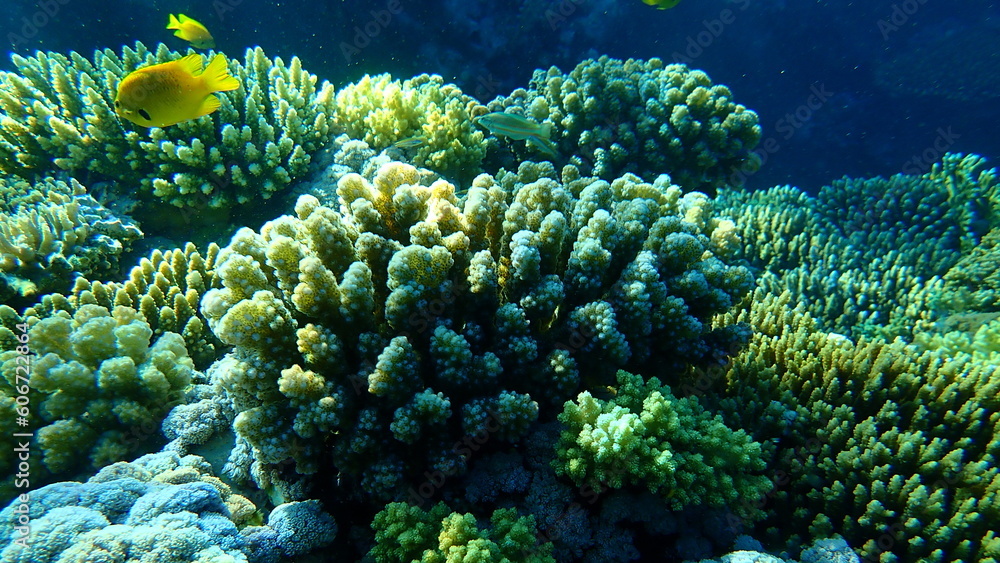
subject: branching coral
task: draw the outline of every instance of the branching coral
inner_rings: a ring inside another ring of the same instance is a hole
[[[306,172],[312,153],[328,142],[334,111],[333,86],[325,83],[317,89],[315,76],[303,71],[298,57],[286,65],[283,61],[267,59],[260,48],[248,50],[242,64],[230,60],[230,73],[240,81],[240,89],[218,94],[223,106],[215,114],[162,129],[127,130],[114,114],[112,103],[119,80],[137,68],[180,58],[161,43],[154,52],[137,42],[135,49],[125,47],[119,55],[110,50],[97,51],[91,61],[74,52],[69,55],[38,52],[32,57],[12,56],[19,73],[0,73],[0,170],[28,178],[60,169],[76,174],[89,170],[116,181],[131,191],[137,184],[146,198],[157,198],[179,207],[221,207],[273,196]]]
[[[728,369],[715,378],[731,397],[717,403],[729,423],[744,428],[759,441],[778,440],[777,469],[788,479],[767,496],[774,501],[764,506],[781,536],[772,538],[785,543],[790,532],[801,539],[841,534],[871,560],[942,561],[992,561],[999,547],[994,524],[1000,520],[1000,473],[993,460],[1000,445],[996,414],[1000,408],[1000,368],[965,357],[952,358],[933,351],[916,353],[902,341],[852,341],[821,329],[818,322],[786,292],[778,297],[757,289],[751,310],[741,315],[756,331],[750,346],[736,357]]]
[[[30,350],[35,356],[31,363],[27,382],[32,394],[26,417],[13,409],[15,392],[22,384],[24,373],[21,354],[14,350],[0,352],[2,401],[5,407],[0,414],[0,426],[13,432],[15,415],[27,419],[34,431],[40,453],[31,473],[32,483],[45,483],[54,475],[97,468],[122,459],[156,436],[156,429],[171,403],[176,402],[191,379],[193,367],[180,336],[175,333],[165,333],[154,341],[152,331],[135,310],[122,306],[115,307],[113,313],[97,305],[84,305],[71,317],[64,312],[42,319],[28,318]],[[14,480],[9,466],[3,471],[8,476],[4,483],[5,491]],[[13,448],[9,441],[4,447]]]
[[[794,292],[797,300],[807,303],[811,314],[828,330],[851,336],[912,337],[914,331],[927,330],[941,317],[964,310],[964,302],[973,297],[967,292],[946,290],[942,277],[951,272],[964,253],[974,248],[1000,211],[1000,189],[993,170],[983,170],[984,161],[976,155],[948,155],[927,174],[868,179],[843,179],[821,189],[817,197],[811,197],[792,187],[778,187],[750,194],[726,190],[720,199],[721,212],[734,218],[744,245],[736,251],[765,272],[760,277],[760,285],[776,295],[787,289]],[[950,273],[957,282],[962,273]]]
[[[443,79],[436,75],[421,75],[405,81],[394,80],[387,74],[368,76],[338,91],[336,97],[337,125],[353,138],[364,140],[373,148],[381,150],[401,141],[413,140],[412,161],[417,166],[425,167],[464,184],[480,172],[480,163],[484,156],[483,133],[473,125],[472,118],[487,111],[473,98],[466,95],[454,84],[443,84]]]
[[[313,196],[299,198],[295,217],[284,216],[266,224],[259,233],[243,228],[220,255],[217,271],[225,287],[207,292],[201,307],[216,335],[235,348],[232,366],[219,376],[238,412],[234,429],[253,447],[256,460],[271,465],[293,457],[299,474],[318,471],[326,436],[335,452],[332,463],[343,479],[359,479],[362,489],[381,498],[401,497],[406,485],[427,474],[453,475],[464,470],[470,450],[463,440],[518,441],[545,406],[559,405],[576,391],[581,379],[610,382],[618,366],[636,366],[655,372],[720,358],[743,333],[736,327],[709,330],[709,317],[728,308],[748,290],[752,280],[745,269],[728,265],[730,223],[712,220],[711,201],[700,195],[684,195],[663,176],[650,185],[631,175],[610,182],[581,176],[570,166],[558,180],[551,166],[525,164],[518,173],[478,177],[465,198],[456,198],[454,185],[438,180],[427,186],[413,166],[391,163],[382,167],[372,181],[352,173],[339,180],[340,210],[323,206]]]
[[[546,542],[538,545],[538,533],[533,515],[519,516],[514,509],[498,509],[491,515],[489,528],[481,530],[473,514],[453,512],[443,503],[437,504],[428,511],[399,502],[388,504],[375,518],[372,527],[375,531],[376,544],[368,555],[378,561],[421,561],[429,563],[489,563],[498,561],[536,563],[555,562],[551,555],[551,544]]]
[[[68,183],[49,178],[33,183],[0,178],[0,296],[6,302],[12,303],[50,291],[66,291],[76,275],[102,277],[116,272],[119,257],[132,241],[142,237],[142,231],[128,219],[119,219],[85,192],[85,188],[73,179]]]
[[[688,191],[696,190],[711,193],[729,182],[734,172],[742,167],[756,165],[751,151],[760,140],[761,133],[756,113],[732,101],[732,93],[725,86],[713,84],[705,72],[689,69],[683,65],[666,65],[659,59],[622,61],[603,56],[597,60],[585,60],[567,75],[556,67],[536,71],[527,90],[520,89],[487,105],[493,111],[509,111],[552,126],[552,142],[583,171],[609,180],[630,171],[648,180],[660,174],[669,174],[673,182]]]
[[[72,316],[84,305],[98,305],[110,310],[117,306],[135,308],[157,336],[169,331],[180,334],[191,357],[199,369],[207,366],[220,355],[221,342],[208,330],[207,324],[199,311],[200,300],[207,290],[220,285],[214,269],[220,247],[212,243],[203,255],[191,242],[183,248],[165,251],[155,250],[130,271],[128,278],[124,283],[93,281],[80,277],[67,295],[57,293],[44,296],[37,305],[26,309],[25,316],[48,317],[61,310]]]
[[[675,511],[687,505],[733,506],[742,516],[760,518],[764,513],[750,507],[772,484],[762,473],[766,463],[759,445],[741,430],[733,430],[704,410],[695,397],[677,398],[654,377],[645,382],[639,376],[619,371],[615,398],[606,401],[595,398],[586,390],[574,401],[567,402],[559,419],[565,427],[557,446],[558,459],[552,463],[557,473],[568,476],[579,485],[596,490],[629,486],[643,487],[666,498]]]

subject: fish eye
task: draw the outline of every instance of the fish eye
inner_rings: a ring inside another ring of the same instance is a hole
[[[149,114],[143,109],[137,109],[138,113],[145,119],[148,121],[151,121],[151,118]]]
[[[114,106],[117,108],[120,108],[121,106],[121,105],[120,101],[116,99],[114,102]]]

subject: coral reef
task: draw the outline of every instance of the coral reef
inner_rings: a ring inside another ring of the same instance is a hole
[[[260,48],[248,50],[242,64],[230,60],[230,73],[240,81],[240,89],[218,94],[223,106],[214,114],[161,129],[136,130],[123,126],[113,111],[113,97],[119,80],[138,67],[174,60],[182,56],[161,44],[153,51],[138,42],[134,49],[125,46],[120,55],[108,49],[96,52],[90,61],[74,51],[67,55],[39,52],[32,57],[11,56],[18,72],[0,72],[0,170],[27,178],[61,169],[76,175],[91,172],[115,182],[130,195],[138,185],[142,198],[163,201],[178,207],[217,208],[269,198],[306,173],[311,155],[328,141],[335,112],[333,86],[326,82],[317,88],[315,76],[305,72],[295,56],[287,65],[279,59],[267,59]]]
[[[756,330],[749,347],[734,358],[727,371],[703,374],[731,396],[717,402],[728,423],[744,429],[759,441],[779,440],[775,469],[782,471],[783,482],[767,494],[765,527],[772,526],[772,541],[786,542],[790,533],[802,538],[842,534],[865,558],[915,561],[991,560],[1000,548],[993,525],[1000,517],[1000,471],[992,461],[999,443],[995,414],[1000,406],[1000,368],[964,357],[951,358],[931,351],[916,354],[904,341],[852,341],[827,331],[787,291],[778,297],[757,289],[750,310],[739,315]]]
[[[552,126],[552,142],[585,174],[592,174],[609,180],[625,173],[634,173],[649,181],[660,174],[669,174],[673,182],[686,190],[710,193],[727,184],[740,168],[756,168],[756,157],[751,151],[760,140],[761,132],[756,113],[732,101],[732,94],[727,87],[713,84],[706,73],[680,65],[666,65],[659,59],[622,61],[604,56],[598,59],[583,61],[567,75],[555,67],[535,71],[528,89],[519,89],[488,104],[489,111],[509,111]]]
[[[144,235],[130,219],[116,217],[87,193],[83,186],[71,178],[69,183],[48,178],[33,183],[0,177],[0,299],[9,304],[23,303],[25,298],[32,298],[47,292],[68,290],[75,275],[103,277],[117,273],[119,256],[135,241]]]
[[[473,514],[453,512],[442,502],[428,510],[398,502],[389,504],[375,516],[372,527],[375,531],[375,545],[368,554],[374,561],[423,561],[429,563],[489,563],[500,561],[535,563],[555,562],[550,553],[552,544],[545,542],[536,546],[538,533],[533,515],[519,516],[514,509],[498,509],[491,515],[489,528],[481,530]]]
[[[111,310],[119,305],[136,309],[157,337],[166,332],[174,332],[181,335],[190,356],[199,370],[205,368],[221,354],[222,343],[209,330],[198,309],[201,299],[208,289],[221,286],[214,270],[220,248],[213,243],[202,254],[191,242],[184,247],[166,251],[154,250],[130,271],[127,282],[95,282],[79,276],[69,294],[54,293],[42,297],[38,304],[26,309],[25,316],[48,317],[61,310],[73,316],[83,306],[93,304]]]
[[[161,44],[154,53],[140,44],[121,53],[14,56],[17,72],[0,73],[0,171],[26,179],[0,182],[0,260],[8,294],[53,291],[22,312],[0,305],[0,448],[12,449],[17,415],[30,420],[33,488],[67,475],[88,482],[48,484],[0,511],[0,558],[13,561],[287,561],[329,545],[350,516],[331,556],[410,561],[630,561],[641,557],[696,561],[732,549],[721,561],[857,562],[850,544],[867,560],[992,561],[1000,557],[1000,471],[994,461],[1000,449],[1000,311],[995,257],[1000,228],[1000,181],[980,156],[950,154],[924,174],[835,181],[814,196],[787,186],[750,194],[725,187],[736,170],[756,166],[757,117],[701,72],[659,61],[589,59],[570,72],[537,71],[529,87],[483,106],[438,76],[368,76],[340,90],[255,48],[229,69],[242,83],[212,116],[149,132],[123,128],[108,105],[116,83],[134,68],[179,57]],[[161,202],[210,214],[253,200],[298,194],[293,213],[237,232],[228,245],[154,250],[121,281],[109,281],[132,232],[73,180],[36,179],[55,172],[114,180],[119,191],[138,189],[139,209]],[[530,162],[534,149],[481,134],[471,120],[489,111],[508,111],[551,126],[558,164]],[[16,517],[24,509],[32,522],[31,544],[17,543]],[[117,464],[163,439],[162,452]],[[286,193],[313,165],[330,167]],[[18,385],[18,367],[31,360],[29,386]],[[549,6],[532,0],[522,8],[525,18]],[[5,497],[15,490],[10,476],[0,486]]]
[[[759,285],[775,295],[792,290],[795,302],[802,302],[825,329],[851,337],[913,338],[914,332],[929,330],[940,318],[965,309],[963,294],[946,290],[942,277],[949,274],[965,253],[975,248],[1000,212],[1000,187],[994,170],[984,170],[985,160],[975,155],[950,154],[926,174],[867,179],[842,179],[822,188],[815,198],[787,185],[753,193],[725,190],[719,197],[718,210],[734,219],[743,244],[735,252],[761,271]]]
[[[989,293],[988,249],[979,248],[982,235],[995,226],[1000,204],[996,174],[976,155],[948,155],[926,174],[834,182],[814,199],[793,188],[781,187],[753,194],[723,192],[719,206],[734,218],[745,244],[738,252],[764,271],[747,310],[725,322],[746,321],[755,331],[749,347],[737,355],[727,369],[702,372],[693,389],[722,391],[703,397],[733,425],[744,429],[760,442],[777,444],[775,470],[787,477],[766,495],[771,541],[842,534],[866,559],[940,561],[993,559],[1000,548],[992,524],[1000,513],[996,492],[1000,487],[1000,476],[993,463],[998,440],[995,415],[1000,377],[995,361],[996,331]]]
[[[675,510],[691,505],[748,507],[770,488],[771,480],[761,474],[766,465],[760,446],[741,430],[731,430],[718,418],[706,412],[695,397],[677,398],[654,377],[644,382],[641,376],[619,371],[615,396],[610,401],[599,400],[585,390],[573,401],[567,402],[559,419],[565,428],[556,447],[558,458],[553,464],[557,474],[567,475],[579,486],[621,488],[627,486],[644,487],[663,496]],[[764,515],[758,510],[739,511],[741,517],[758,519]]]
[[[336,533],[336,525],[315,501],[284,504],[273,510],[264,526],[248,525],[256,514],[256,507],[246,498],[232,492],[231,488],[213,475],[208,463],[196,456],[180,457],[170,452],[143,456],[131,463],[120,462],[105,468],[85,483],[67,482],[52,484],[32,492],[28,501],[17,499],[0,512],[0,545],[4,546],[0,554],[4,561],[19,562],[56,561],[89,561],[133,563],[244,562],[275,563],[303,554],[330,543]],[[26,536],[17,526],[20,515],[30,522],[30,534]]]
[[[1000,312],[1000,228],[994,228],[969,252],[963,255],[959,260],[944,276],[944,291],[950,295],[947,305],[948,309],[954,312],[972,312],[983,313]]]
[[[650,185],[629,174],[612,182],[581,177],[574,167],[566,167],[558,180],[552,166],[527,163],[516,173],[478,176],[465,198],[457,199],[454,186],[440,179],[426,186],[414,166],[392,163],[382,166],[372,180],[350,173],[339,180],[340,209],[323,206],[313,196],[300,197],[294,216],[279,217],[256,232],[243,228],[220,254],[216,271],[225,287],[206,293],[201,308],[215,334],[236,349],[218,378],[234,403],[236,433],[249,444],[257,461],[267,467],[293,458],[299,475],[324,470],[378,498],[397,501],[423,475],[454,475],[465,470],[472,438],[497,443],[519,441],[543,409],[560,405],[582,384],[611,383],[619,366],[667,374],[688,364],[718,361],[746,334],[740,326],[709,328],[710,317],[731,307],[753,282],[745,268],[727,265],[733,241],[732,223],[712,219],[711,201],[700,194],[684,195],[663,176]],[[669,350],[656,343],[671,340]],[[332,447],[333,457],[319,455]]]
[[[480,164],[485,154],[483,135],[472,123],[472,118],[487,112],[484,107],[453,84],[445,84],[441,76],[424,74],[404,81],[394,80],[387,74],[372,76],[367,75],[339,90],[336,95],[336,125],[353,138],[363,140],[376,150],[386,149],[398,143],[414,165],[428,168],[461,184],[467,184],[481,171]],[[405,145],[409,139],[415,146],[408,149]]]
[[[36,485],[51,481],[53,476],[97,468],[126,458],[155,440],[157,428],[172,403],[176,403],[192,378],[192,365],[179,334],[167,332],[154,340],[152,330],[135,309],[117,305],[112,312],[100,305],[82,305],[72,317],[64,311],[43,319],[29,317],[24,320],[30,326],[26,338],[32,355],[27,383],[31,392],[26,414],[15,412],[15,398],[24,374],[18,350],[0,351],[0,404],[0,426],[5,430],[3,447],[10,451],[14,446],[15,416],[27,419],[29,426],[20,431],[32,430],[38,452],[33,458],[31,481]],[[8,498],[14,479],[14,457],[4,459],[2,493]]]

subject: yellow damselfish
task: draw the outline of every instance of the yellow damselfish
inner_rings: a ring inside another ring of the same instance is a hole
[[[183,14],[174,15],[170,14],[168,24],[166,28],[176,30],[174,35],[187,41],[197,48],[204,49],[210,49],[215,47],[214,39],[205,26],[199,22]]]
[[[679,4],[680,0],[643,0],[644,3],[648,5],[657,7],[659,9],[667,9],[672,8]]]
[[[234,90],[240,87],[239,81],[228,74],[228,67],[223,55],[217,54],[202,72],[203,57],[198,54],[191,54],[181,59],[138,69],[126,76],[119,84],[114,104],[117,115],[139,125],[147,127],[164,127],[206,115],[216,111],[222,104],[213,92]]]

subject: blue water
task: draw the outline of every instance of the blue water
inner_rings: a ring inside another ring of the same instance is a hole
[[[300,56],[306,69],[339,86],[368,73],[390,72],[401,79],[424,72],[440,74],[483,102],[527,84],[533,70],[557,64],[566,73],[581,60],[599,55],[680,60],[707,71],[714,81],[731,87],[737,101],[758,112],[765,138],[774,137],[764,168],[747,182],[749,189],[789,183],[811,191],[844,174],[855,177],[914,172],[937,158],[941,150],[981,153],[995,163],[1000,153],[1000,138],[991,127],[1000,121],[1000,44],[990,40],[972,42],[972,49],[956,50],[952,37],[1000,37],[1000,4],[992,1],[886,0],[851,2],[760,0],[686,0],[674,9],[658,11],[635,0],[402,0],[365,2],[217,0],[213,2],[52,0],[47,13],[35,3],[19,0],[0,7],[0,27],[16,53],[27,54],[37,49],[84,52],[141,41],[151,46],[163,40],[179,50],[187,46],[163,29],[169,12],[182,12],[202,21],[213,32],[220,50],[238,57],[247,46],[261,45],[269,56]],[[368,44],[356,41],[357,31],[367,25],[379,31]],[[831,95],[820,103],[809,102],[818,86]],[[972,89],[977,94],[970,98],[940,94]],[[965,70],[984,67],[995,69],[991,77]],[[920,49],[930,49],[939,60],[920,55]],[[921,63],[944,71],[928,73]]]

